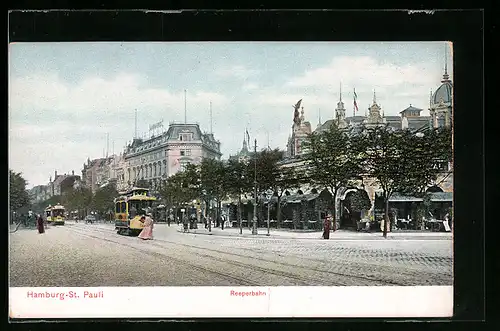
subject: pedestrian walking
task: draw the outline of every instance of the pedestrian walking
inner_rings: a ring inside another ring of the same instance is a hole
[[[26,227],[30,228],[31,230],[36,224],[36,217],[31,210],[28,212],[28,216],[26,220]]]
[[[39,234],[43,234],[45,232],[44,221],[41,215],[39,213],[37,216],[37,227]]]
[[[153,225],[154,221],[153,221],[151,212],[148,209],[145,213],[145,215],[141,216],[141,217],[140,221],[143,222],[144,226],[143,230],[141,232],[138,237],[141,239],[146,240],[152,240],[153,238]]]
[[[167,217],[167,223],[170,228],[170,226],[171,219],[170,215]]]

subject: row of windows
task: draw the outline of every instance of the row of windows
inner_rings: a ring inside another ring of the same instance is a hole
[[[133,166],[135,166],[147,162],[161,159],[165,156],[166,158],[167,154],[167,150],[161,150],[163,151],[158,151],[154,153],[149,154],[138,159],[134,159],[130,161],[130,165]]]
[[[137,159],[130,161],[130,166],[136,166],[140,164],[142,164],[146,162],[158,160],[168,156],[168,154],[167,150],[163,151],[160,151],[153,154],[151,154],[140,159]],[[180,156],[191,156],[193,152],[189,149],[185,149],[180,151]]]
[[[163,167],[161,163],[150,164],[143,167],[128,169],[128,172],[129,178],[134,179],[139,177],[144,178],[154,177],[158,176],[165,175],[166,171],[166,161],[163,161]]]
[[[167,141],[167,136],[163,136],[162,138],[138,147],[132,152],[139,152],[153,148]],[[179,133],[179,140],[182,141],[189,141],[193,140],[193,134],[194,133],[191,132],[187,133]]]

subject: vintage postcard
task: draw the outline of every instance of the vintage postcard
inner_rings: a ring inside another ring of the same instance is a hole
[[[451,317],[453,309],[453,164],[452,160],[453,96],[453,50],[451,42],[434,42],[138,42],[10,43],[9,48],[9,309],[11,318],[66,318],[327,317]]]

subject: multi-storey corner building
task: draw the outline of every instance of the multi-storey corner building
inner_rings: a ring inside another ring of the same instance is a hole
[[[154,190],[158,189],[161,182],[162,178],[166,178],[184,169],[187,164],[200,164],[203,158],[212,158],[219,159],[222,155],[220,151],[220,142],[214,138],[213,133],[203,133],[198,124],[186,123],[170,123],[168,130],[161,134],[145,140],[135,138],[131,144],[127,146],[124,157],[125,163],[124,177],[128,185],[133,185],[140,179],[149,181],[150,187]]]

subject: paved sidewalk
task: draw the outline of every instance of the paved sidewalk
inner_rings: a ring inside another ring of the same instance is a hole
[[[322,231],[297,231],[282,229],[271,229],[268,237],[267,235],[267,228],[258,228],[258,235],[253,235],[251,230],[244,228],[241,235],[239,232],[239,228],[225,228],[222,230],[219,228],[212,228],[210,232],[206,229],[202,227],[197,229],[191,229],[185,234],[200,235],[207,235],[233,237],[249,237],[253,238],[257,237],[270,238],[309,239],[322,239]],[[388,238],[401,239],[419,239],[423,238],[438,239],[451,239],[453,235],[449,232],[419,232],[392,232],[388,233]],[[342,230],[338,230],[330,233],[330,239],[350,239],[369,240],[384,239],[381,232],[370,232],[372,233],[350,231]],[[177,231],[183,233],[182,226],[175,225],[178,227]]]

